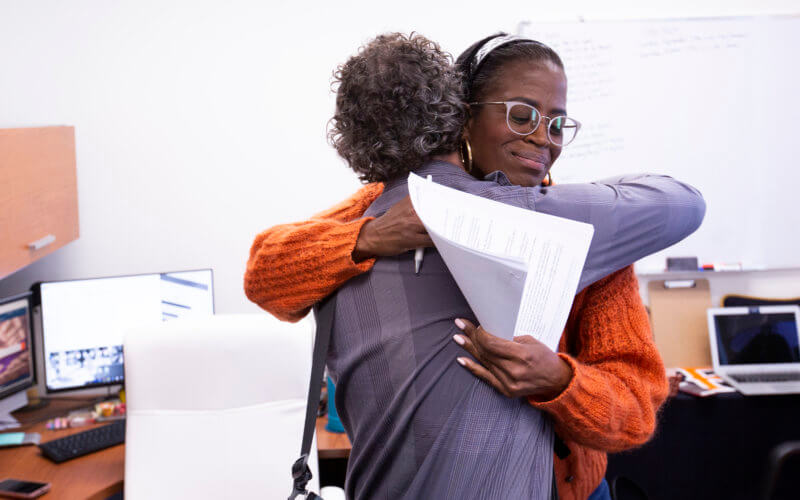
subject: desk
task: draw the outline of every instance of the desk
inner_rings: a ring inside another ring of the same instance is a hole
[[[51,483],[51,491],[43,498],[55,500],[62,499],[80,499],[103,500],[123,490],[124,465],[124,445],[119,445],[59,464],[54,463],[42,456],[37,446],[29,446],[0,449],[0,479],[10,478]],[[42,443],[88,429],[92,426],[54,431],[45,429],[46,419],[64,415],[73,409],[85,407],[91,403],[91,399],[76,398],[68,400],[53,400],[46,407],[28,412],[18,412],[13,415],[24,425],[19,429],[9,429],[8,432],[22,431],[40,433]],[[320,463],[334,459],[346,459],[349,455],[350,443],[346,435],[326,431],[327,417],[317,418],[317,438]]]
[[[316,427],[317,443],[319,460],[348,458],[350,453],[351,445],[350,441],[345,433],[333,433],[325,430],[328,420],[327,416],[317,418]]]
[[[652,500],[682,498],[705,498],[748,499],[757,498],[756,492],[762,477],[766,454],[774,445],[783,441],[800,440],[800,396],[746,397],[736,394],[721,395],[704,399],[680,394],[667,403],[661,413],[659,427],[653,440],[640,449],[609,456],[608,478],[626,474],[648,491]],[[42,457],[35,446],[0,449],[0,470],[4,477],[51,482],[52,490],[45,498],[55,500],[60,498],[103,500],[122,490],[124,469],[124,445],[114,447],[57,465]],[[328,475],[334,477],[324,483],[342,485],[345,459],[349,456],[350,443],[346,435],[325,431],[327,417],[320,417],[316,424],[320,464],[320,480],[325,474],[326,465],[330,464]],[[89,400],[55,400],[43,409],[15,415],[23,424],[66,414],[70,409],[88,404]],[[48,432],[42,421],[22,427],[24,431],[41,433],[43,442],[84,430],[89,427]],[[791,475],[797,469],[787,469],[784,473]]]
[[[607,478],[626,475],[645,489],[652,500],[708,498],[753,500],[758,499],[769,451],[780,442],[800,440],[800,395],[742,397],[738,392],[703,398],[680,394],[670,399],[660,413],[659,426],[653,439],[642,448],[609,456]],[[783,471],[783,478],[798,478],[798,464],[793,460]],[[787,498],[797,498],[797,489]],[[779,485],[786,487],[786,482],[780,481]],[[774,498],[784,498],[781,494]]]
[[[767,456],[770,449],[781,442],[800,440],[800,395],[756,397],[745,397],[739,394],[725,394],[703,399],[683,394],[679,394],[668,401],[660,413],[658,429],[653,439],[643,447],[632,451],[609,455],[607,478],[611,479],[619,475],[630,477],[647,490],[652,500],[716,498],[751,500],[758,497]],[[320,480],[326,485],[343,485],[350,444],[346,435],[325,432],[326,417],[316,421],[320,462]],[[775,498],[796,498],[797,488],[780,481]],[[800,478],[800,461],[791,461],[783,471],[783,477]]]
[[[328,421],[327,416],[317,418],[316,429],[316,433],[319,463],[319,472],[318,477],[321,487],[328,486],[333,486],[344,488],[347,466],[347,461],[350,455],[351,443],[345,433],[332,433],[324,429]]]
[[[124,445],[113,447],[60,464],[56,464],[42,456],[36,446],[0,449],[0,467],[3,477],[51,483],[51,490],[44,498],[55,500],[60,499],[80,499],[103,500],[114,494],[122,491],[124,468]],[[42,443],[92,428],[91,426],[53,431],[45,429],[46,419],[58,416],[63,416],[71,410],[89,405],[91,399],[72,399],[70,400],[53,400],[46,407],[28,412],[18,412],[13,415],[24,425],[21,429],[10,429],[6,432],[22,431],[40,433]]]

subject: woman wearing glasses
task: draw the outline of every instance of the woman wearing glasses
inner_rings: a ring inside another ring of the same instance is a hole
[[[625,449],[645,442],[654,429],[656,410],[667,394],[664,369],[653,342],[630,263],[685,238],[698,227],[705,210],[701,196],[688,186],[660,176],[632,176],[591,184],[541,187],[554,161],[579,127],[566,116],[566,79],[559,56],[538,42],[500,35],[479,41],[457,60],[470,108],[465,127],[452,98],[461,89],[447,84],[450,74],[438,54],[438,47],[420,37],[381,36],[341,68],[333,140],[338,151],[369,184],[350,199],[307,222],[275,227],[256,237],[244,281],[247,297],[280,317],[294,321],[305,315],[312,304],[338,288],[336,318],[328,364],[337,380],[337,407],[353,444],[346,487],[349,497],[545,498],[553,453],[548,414],[566,446],[556,447],[555,474],[561,498],[585,498],[604,493],[605,452]],[[514,205],[595,224],[595,234],[575,302],[557,355],[528,336],[506,342],[471,326],[475,318],[436,251],[428,250],[420,273],[415,275],[412,248],[431,244],[408,204],[406,179],[409,169],[454,188]]]

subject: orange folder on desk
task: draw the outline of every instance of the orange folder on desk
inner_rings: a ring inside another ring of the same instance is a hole
[[[648,287],[652,329],[655,341],[666,367],[699,366],[712,366],[708,336],[707,310],[711,305],[710,291],[708,279],[695,279],[693,286],[672,288],[666,285],[664,280],[650,281]]]

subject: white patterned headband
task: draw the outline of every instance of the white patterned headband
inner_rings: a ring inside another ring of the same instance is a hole
[[[494,38],[485,43],[476,53],[473,59],[472,64],[473,73],[488,54],[499,47],[515,41],[522,41],[536,43],[537,42],[529,38],[516,35],[502,35]]]

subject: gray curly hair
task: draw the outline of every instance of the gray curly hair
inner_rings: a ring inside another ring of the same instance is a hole
[[[389,33],[380,35],[363,47],[334,72],[333,87],[336,91],[336,112],[331,120],[328,135],[331,144],[364,182],[385,182],[414,170],[432,155],[451,153],[457,150],[467,115],[464,101],[460,72],[454,68],[451,55],[441,50],[438,44],[418,34]]]

